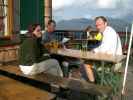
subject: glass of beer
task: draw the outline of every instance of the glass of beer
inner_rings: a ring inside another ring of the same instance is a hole
[[[59,52],[58,51],[59,44],[57,40],[53,41],[53,48],[55,53]]]
[[[82,43],[82,47],[81,52],[82,50],[82,56],[87,56],[87,49],[88,41],[87,40],[83,40]]]

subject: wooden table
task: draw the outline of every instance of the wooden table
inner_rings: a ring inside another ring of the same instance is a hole
[[[125,59],[127,57],[123,55],[119,55],[113,56],[108,54],[98,53],[94,53],[89,51],[85,52],[80,51],[82,50],[67,49],[59,49],[57,53],[59,55],[70,57],[82,59],[87,60],[102,61],[110,62],[114,63],[118,63]]]
[[[108,54],[98,53],[88,52],[90,51],[83,52],[80,50],[66,49],[59,49],[57,53],[59,55],[66,56],[67,57],[80,59],[87,60],[96,61],[100,61],[101,62],[102,70],[102,75],[100,84],[103,85],[104,84],[103,81],[104,83],[105,74],[105,70],[106,66],[105,68],[105,62],[109,62],[115,64],[122,62],[126,57],[127,56],[121,55],[117,55],[113,56]]]

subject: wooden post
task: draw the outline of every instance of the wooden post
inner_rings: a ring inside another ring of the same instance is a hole
[[[7,36],[12,34],[13,30],[13,0],[8,0],[7,3],[8,3],[7,12],[7,33],[5,35]]]
[[[45,4],[44,10],[45,8],[44,12],[45,10],[44,14],[46,15],[44,15],[45,19],[44,22],[45,20],[44,24],[45,22],[45,30],[49,19],[52,19],[52,0],[44,0],[44,6]]]
[[[13,0],[8,0],[4,2],[8,5],[7,6],[5,9],[5,13],[6,11],[7,17],[5,19],[5,32],[4,36],[8,36],[12,34],[13,30]]]
[[[5,6],[3,0],[0,0],[0,36],[3,36],[4,28],[5,28],[4,21],[5,15],[4,10]]]

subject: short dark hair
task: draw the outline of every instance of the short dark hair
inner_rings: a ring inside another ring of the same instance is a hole
[[[56,26],[56,22],[54,20],[50,19],[48,22],[48,26],[49,25],[52,23],[54,23]]]
[[[96,22],[98,19],[102,19],[104,22],[108,22],[108,20],[103,16],[97,16],[95,19]]]

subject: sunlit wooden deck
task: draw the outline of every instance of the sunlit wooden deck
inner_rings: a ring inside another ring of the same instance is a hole
[[[36,88],[32,86],[30,86],[26,84],[20,82],[10,78],[0,75],[0,100],[51,100],[56,96],[52,94],[40,89]]]
[[[54,94],[50,93],[46,91],[36,87],[29,84],[27,84],[23,82],[16,80],[8,76],[1,74],[0,75],[0,100],[52,100],[57,96]],[[9,64],[0,66],[0,70],[2,70],[2,69],[9,72],[14,72],[16,74],[21,74],[21,70],[20,72],[19,68],[13,66],[17,66],[17,64],[15,63],[13,64]]]

